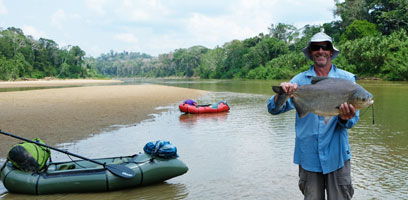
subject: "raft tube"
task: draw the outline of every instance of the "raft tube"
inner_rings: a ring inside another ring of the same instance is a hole
[[[132,156],[93,159],[102,163],[111,164],[123,165],[134,171],[136,175],[129,179],[120,177],[113,174],[102,166],[86,160],[78,160],[66,162],[62,162],[50,163],[44,172],[24,172],[14,167],[10,161],[6,161],[2,167],[0,173],[0,178],[9,193],[34,194],[39,195],[43,194],[62,193],[100,192],[106,191],[110,191],[147,185],[161,182],[183,174],[187,172],[188,168],[181,160],[174,158],[170,159],[166,159],[158,157],[152,157],[148,154],[144,153],[140,153]]]
[[[222,101],[216,104],[202,105],[192,105],[185,103],[180,104],[179,107],[180,111],[182,112],[194,114],[207,113],[212,113],[225,112],[230,110],[230,108],[226,102]]]

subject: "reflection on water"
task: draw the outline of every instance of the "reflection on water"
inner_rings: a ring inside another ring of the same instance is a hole
[[[200,122],[207,123],[205,122],[209,120],[214,121],[218,121],[221,123],[227,119],[228,113],[229,112],[221,112],[219,113],[212,113],[194,114],[180,114],[179,120],[181,125],[190,126],[195,126],[196,123]]]
[[[359,194],[363,197],[367,197],[379,199],[408,199],[408,136],[407,132],[408,128],[408,108],[406,104],[408,96],[408,87],[407,83],[393,83],[381,82],[381,83],[370,81],[364,81],[360,83],[374,95],[375,103],[375,125],[372,124],[371,110],[366,112],[359,122],[357,126],[350,130],[349,134],[350,138],[351,148],[353,152],[353,165],[352,169],[354,183],[359,190]]]
[[[273,198],[280,199],[297,199],[301,197],[297,187],[297,167],[292,164],[292,156],[294,140],[293,125],[294,112],[275,117],[270,117],[266,110],[266,101],[268,97],[264,95],[245,94],[226,92],[213,92],[198,99],[199,102],[214,102],[218,100],[227,100],[232,109],[228,112],[211,115],[207,114],[198,116],[184,115],[178,110],[178,105],[173,105],[165,112],[132,127],[125,127],[116,131],[99,134],[85,140],[81,140],[74,144],[64,144],[59,147],[89,158],[117,156],[119,152],[125,156],[139,152],[148,141],[168,140],[177,146],[179,157],[188,165],[189,171],[184,175],[169,180],[164,184],[160,184],[147,187],[109,193],[85,194],[53,195],[52,199],[86,199],[90,198],[101,199],[137,199],[135,195],[144,195],[140,198],[151,199],[267,199]],[[53,152],[53,160],[67,160],[66,156]],[[7,194],[4,199],[16,199],[23,195]],[[49,196],[39,197],[48,199]],[[168,187],[174,185],[178,187]],[[142,191],[152,191],[143,193]]]
[[[293,162],[294,136],[294,111],[276,116],[267,113],[266,103],[271,94],[270,86],[280,83],[272,81],[188,81],[176,80],[167,84],[169,85],[214,91],[196,100],[204,104],[226,99],[231,108],[229,112],[213,114],[187,115],[180,113],[176,104],[160,108],[168,110],[132,127],[124,127],[116,131],[103,133],[73,144],[61,144],[60,147],[90,158],[124,155],[129,155],[142,151],[143,146],[149,141],[168,140],[177,146],[179,156],[189,167],[189,171],[183,175],[153,186],[106,193],[34,196],[29,199],[231,199],[302,199],[297,183],[298,168]],[[375,96],[375,125],[372,124],[371,110],[363,111],[360,121],[349,133],[352,156],[352,177],[355,190],[355,199],[408,199],[408,136],[407,132],[408,126],[406,100],[408,96],[408,84],[390,83],[384,84],[368,81],[360,83]],[[3,199],[26,199],[24,195],[6,194]],[[53,152],[53,160],[67,160],[66,156]],[[159,84],[165,84],[162,79]]]
[[[63,195],[59,194],[43,195],[39,196],[29,195],[13,194],[9,194],[5,195],[2,199],[9,200],[7,199],[20,200],[28,200],[26,199],[35,200],[56,200],[54,199],[63,200],[73,200],[82,199],[87,200],[91,199],[104,200],[110,200],[117,199],[115,200],[130,199],[153,199],[157,200],[180,199],[186,199],[188,192],[184,184],[178,184],[162,183],[146,187],[141,187],[137,189],[130,189],[110,192],[100,193],[91,193],[69,194],[65,194]]]

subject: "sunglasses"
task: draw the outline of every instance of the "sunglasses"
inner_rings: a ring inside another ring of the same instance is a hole
[[[331,50],[332,50],[332,46],[328,44],[319,45],[313,44],[310,46],[310,49],[313,51],[319,51],[320,49],[320,48],[326,51]]]

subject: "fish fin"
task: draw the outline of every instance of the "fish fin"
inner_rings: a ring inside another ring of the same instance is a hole
[[[306,108],[308,107],[304,105],[301,101],[297,101],[296,98],[292,98],[294,105],[299,116],[301,118],[305,117],[310,111]]]
[[[281,110],[283,106],[287,101],[289,97],[289,95],[288,95],[284,93],[285,94],[282,94],[278,95],[278,97],[276,103],[276,108],[279,110]]]
[[[273,91],[278,94],[280,94],[284,93],[284,92],[281,86],[272,86]]]
[[[324,119],[324,123],[327,124],[329,124],[327,123],[331,120],[332,116],[325,116]]]
[[[311,84],[315,84],[319,82],[320,81],[325,80],[330,78],[328,77],[322,77],[318,76],[320,77],[312,77],[311,80]]]
[[[276,105],[275,108],[277,110],[281,110],[284,104],[285,104],[289,97],[289,95],[288,95],[283,91],[282,87],[278,86],[272,86],[273,91],[278,94],[278,96],[277,100],[275,104]]]
[[[306,111],[300,108],[301,109],[297,108],[296,109],[296,110],[300,118],[304,118],[305,116],[309,114],[309,111]]]

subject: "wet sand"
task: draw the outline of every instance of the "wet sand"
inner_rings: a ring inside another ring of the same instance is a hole
[[[206,93],[205,91],[158,85],[112,85],[110,86],[93,86],[51,89],[10,92],[0,92],[0,129],[5,132],[31,139],[37,137],[43,139],[47,144],[54,145],[60,143],[73,142],[113,128],[112,125],[133,125],[152,116],[149,114],[161,112],[155,109],[160,106],[166,106],[180,103],[187,99],[193,99]],[[15,144],[22,141],[0,134],[0,157],[5,158],[9,149]],[[32,84],[37,85],[40,83],[33,83]]]

